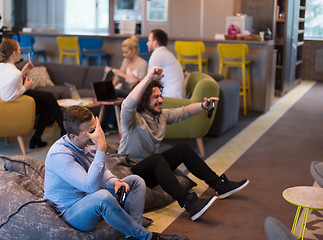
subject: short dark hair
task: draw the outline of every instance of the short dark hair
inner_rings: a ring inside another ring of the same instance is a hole
[[[168,42],[168,37],[167,35],[163,30],[159,29],[155,29],[150,32],[153,34],[153,39],[157,40],[158,44],[161,46],[167,46]]]
[[[75,105],[76,106],[71,106],[65,109],[64,114],[64,122],[63,120],[64,127],[68,135],[69,134],[79,135],[80,131],[79,127],[81,123],[87,122],[91,120],[93,116],[92,112],[88,109],[84,107]]]
[[[143,95],[138,105],[137,106],[137,112],[142,113],[140,112],[144,112],[145,109],[148,108],[150,99],[151,94],[152,96],[153,89],[154,87],[158,87],[160,90],[161,91],[163,90],[163,86],[160,80],[153,80],[148,86],[143,94]]]

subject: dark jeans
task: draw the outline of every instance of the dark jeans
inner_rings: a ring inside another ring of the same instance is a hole
[[[65,132],[63,125],[63,117],[62,112],[55,98],[52,93],[41,91],[33,90],[29,90],[24,93],[34,98],[34,100],[36,104],[36,114],[39,114],[39,117],[37,125],[35,127],[36,130],[34,134],[33,138],[40,139],[47,125],[53,120],[55,120],[58,124],[61,129],[62,133]]]
[[[160,154],[154,154],[144,159],[132,168],[132,172],[138,175],[144,179],[148,187],[152,188],[159,184],[163,189],[166,192],[176,200],[177,200],[182,207],[188,192],[188,191],[182,187],[173,172],[182,162],[191,173],[200,179],[205,181],[209,186],[213,186],[218,178],[217,174],[209,168],[207,164],[196,153],[191,147],[186,144],[180,144]]]

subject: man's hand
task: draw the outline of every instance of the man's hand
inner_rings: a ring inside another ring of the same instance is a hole
[[[215,107],[215,105],[209,104],[213,101],[215,102],[219,100],[220,99],[216,97],[212,97],[208,99],[206,98],[204,98],[204,102],[202,103],[204,108],[208,110],[216,108]]]
[[[115,194],[117,193],[121,186],[125,186],[126,190],[126,192],[129,192],[130,188],[128,184],[124,182],[121,182],[117,180],[117,181],[114,182],[114,190]]]
[[[24,82],[24,86],[26,90],[28,90],[32,88],[33,87],[33,83],[32,79],[27,76],[26,77]]]
[[[151,72],[148,72],[147,76],[149,80],[149,82],[153,81],[154,80],[160,80],[163,76],[164,78],[163,69],[160,67],[154,66],[156,67],[151,67],[153,68],[149,71]]]
[[[97,150],[99,150],[105,153],[106,153],[107,149],[107,147],[104,133],[100,125],[99,120],[96,116],[96,127],[94,132],[93,133],[85,132],[90,138],[94,144]]]

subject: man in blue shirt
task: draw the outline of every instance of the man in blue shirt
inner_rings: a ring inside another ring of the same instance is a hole
[[[65,135],[55,142],[48,152],[45,163],[45,194],[44,198],[50,200],[61,214],[61,217],[73,227],[82,231],[91,231],[102,218],[110,225],[114,228],[122,232],[128,237],[132,239],[158,239],[173,240],[180,239],[187,240],[186,236],[175,234],[165,234],[153,233],[149,231],[142,226],[142,217],[144,206],[146,186],[144,181],[138,176],[134,175],[127,176],[121,181],[116,178],[105,165],[107,147],[104,133],[101,128],[99,122],[88,109],[80,106],[73,106],[66,109],[64,113],[64,125],[67,135]],[[124,209],[117,202],[117,192],[123,185],[126,189],[127,195],[125,202]]]

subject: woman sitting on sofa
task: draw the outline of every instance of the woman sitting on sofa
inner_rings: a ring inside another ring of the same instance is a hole
[[[123,41],[122,46],[122,50],[124,58],[120,69],[113,69],[113,71],[116,76],[113,81],[113,83],[118,90],[116,94],[120,97],[126,97],[132,88],[137,82],[141,80],[146,76],[148,64],[145,60],[138,56],[139,47],[138,43],[138,39],[135,35]]]
[[[115,87],[117,97],[125,98],[129,93],[134,85],[145,77],[147,73],[148,63],[142,58],[138,54],[139,49],[138,40],[137,36],[132,36],[126,39],[122,43],[122,50],[124,58],[121,65],[120,69],[112,69],[108,66],[106,69],[107,74],[111,74],[113,76],[113,84]],[[102,126],[105,130],[109,131],[113,129],[116,125],[114,108],[111,106],[105,106],[105,114]],[[111,70],[114,74],[109,73]]]
[[[10,101],[15,99],[21,95],[24,94],[31,96],[35,100],[36,106],[36,113],[39,114],[39,120],[34,134],[30,141],[30,149],[38,147],[44,147],[48,143],[41,140],[41,136],[45,129],[48,123],[54,119],[57,122],[61,129],[61,135],[66,134],[63,125],[63,118],[61,110],[55,98],[51,93],[40,91],[32,90],[33,82],[26,74],[33,68],[33,64],[29,61],[20,72],[14,64],[20,60],[21,54],[19,45],[17,41],[10,39],[5,39],[0,45],[0,98],[4,101]],[[24,76],[25,78],[23,83]]]

